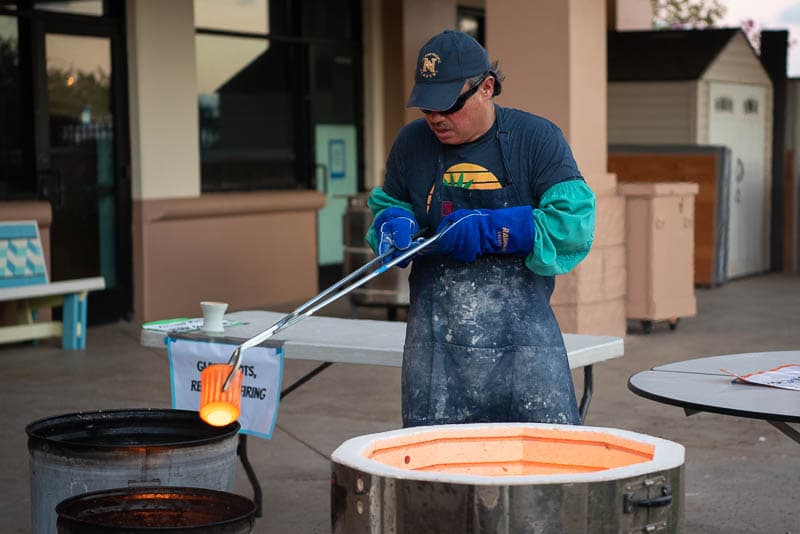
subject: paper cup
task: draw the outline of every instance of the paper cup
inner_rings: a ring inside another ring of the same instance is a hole
[[[223,318],[228,305],[227,303],[221,302],[204,301],[200,303],[204,320],[202,329],[207,332],[216,333],[224,332],[223,322]]]

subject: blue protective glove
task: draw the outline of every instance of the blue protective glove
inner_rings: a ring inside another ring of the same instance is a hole
[[[387,263],[405,252],[412,244],[415,235],[419,230],[419,226],[412,213],[404,209],[396,207],[389,207],[380,212],[373,223],[373,227],[378,238],[378,255],[382,254],[392,247],[396,249],[383,263]],[[409,259],[397,264],[401,267],[405,267],[412,261]]]
[[[530,253],[533,247],[535,231],[531,206],[521,206],[494,210],[476,209],[466,209],[458,210],[446,216],[437,228],[437,233],[442,233],[436,244],[436,251],[464,262],[473,262],[477,256],[485,254],[515,254],[526,255]]]

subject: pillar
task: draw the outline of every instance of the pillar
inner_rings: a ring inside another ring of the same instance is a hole
[[[486,0],[487,44],[490,60],[499,59],[501,69],[507,77],[497,103],[526,110],[549,119],[561,128],[570,144],[582,174],[597,196],[597,218],[594,243],[589,256],[571,272],[557,277],[555,292],[551,302],[563,332],[624,336],[626,323],[625,304],[626,273],[624,217],[624,200],[617,192],[616,176],[607,172],[606,85],[606,1],[600,0]]]

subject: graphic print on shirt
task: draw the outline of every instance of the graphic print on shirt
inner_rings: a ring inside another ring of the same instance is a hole
[[[502,185],[496,175],[487,169],[479,165],[470,163],[458,163],[448,168],[443,174],[442,183],[444,186],[475,190],[491,190],[502,189]],[[430,206],[434,189],[432,185],[427,197],[426,211],[430,212]]]

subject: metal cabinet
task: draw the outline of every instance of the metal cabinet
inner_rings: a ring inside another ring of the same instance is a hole
[[[358,317],[358,306],[386,308],[389,320],[396,320],[398,309],[407,309],[409,304],[409,288],[408,277],[411,269],[410,268],[392,268],[350,294],[351,314],[353,318]],[[368,193],[348,196],[347,209],[343,215],[344,239],[344,271],[349,274],[373,259],[375,255],[367,243],[365,236],[372,222],[372,213],[367,205]]]

